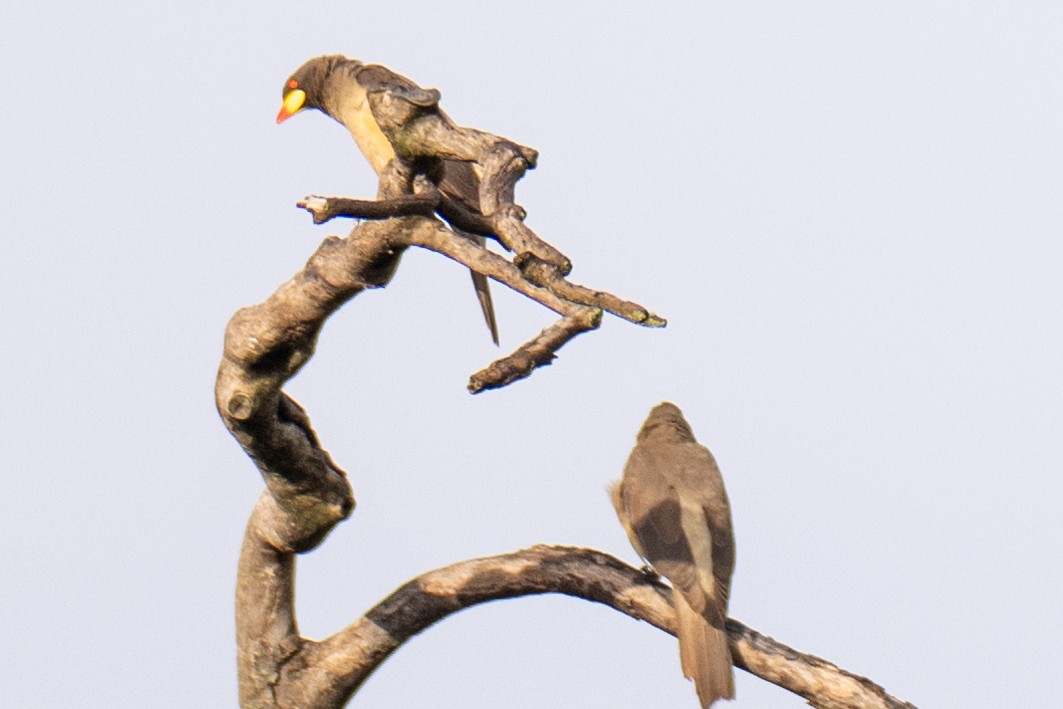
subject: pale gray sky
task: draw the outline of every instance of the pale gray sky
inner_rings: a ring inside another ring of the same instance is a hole
[[[349,473],[360,506],[318,551],[300,560],[298,603],[303,633],[318,638],[338,629],[413,575],[445,563],[546,542],[597,547],[637,563],[603,490],[620,472],[645,413],[663,398],[677,402],[721,464],[732,501],[738,548],[731,615],[764,633],[873,679],[918,707],[1055,707],[1061,643],[1063,307],[1063,6],[1050,2],[670,3],[664,12],[647,3],[35,3],[7,0],[0,9],[4,82],[0,216],[0,405],[0,568],[0,704],[13,707],[183,707],[236,705],[232,593],[241,530],[262,483],[214,413],[211,391],[225,322],[237,307],[263,299],[342,224],[315,227],[293,203],[307,193],[373,195],[374,177],[343,128],[317,113],[274,125],[283,79],[306,58],[333,51],[384,64],[443,92],[443,106],[457,120],[539,148],[542,161],[519,187],[530,225],[574,260],[573,280],[642,302],[670,319],[666,331],[644,330],[615,319],[568,345],[555,365],[506,390],[470,397],[466,376],[495,357],[463,269],[431,253],[408,253],[392,286],[356,299],[327,325],[316,357],[288,390],[306,405],[326,446]],[[409,643],[370,679],[353,707],[696,707],[693,687],[680,676],[675,640],[616,612],[564,597],[494,603],[453,617]],[[516,346],[551,321],[549,312],[495,287],[504,349]],[[739,671],[736,707],[799,708],[801,700]]]

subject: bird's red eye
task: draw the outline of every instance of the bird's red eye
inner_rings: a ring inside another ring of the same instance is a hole
[[[294,79],[290,79],[287,84],[290,89],[295,89],[299,87],[298,81]]]

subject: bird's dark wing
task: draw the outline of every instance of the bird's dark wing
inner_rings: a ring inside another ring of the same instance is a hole
[[[366,64],[358,67],[355,71],[355,78],[365,87],[377,84],[392,86],[407,90],[421,90],[420,86],[408,78],[381,65],[373,64]]]
[[[467,208],[480,214],[479,181],[472,163],[459,161],[445,160],[443,164],[443,176],[439,183],[440,189],[450,197],[459,201]],[[423,91],[422,87],[406,77],[379,64],[359,65],[354,71],[354,77],[362,86],[385,85],[409,91]],[[440,110],[441,116],[449,122],[449,117]]]
[[[447,196],[458,201],[468,209],[480,214],[479,181],[472,163],[449,160],[444,160],[442,176],[439,182],[439,189]],[[471,271],[475,291],[486,323],[490,331],[493,342],[497,345],[499,341],[497,325],[488,279],[475,271]],[[486,241],[483,236],[466,235],[481,246],[485,246]]]
[[[480,207],[479,190],[480,182],[471,163],[451,160],[444,160],[443,165],[443,174],[439,184],[440,190],[448,196],[459,201],[467,208],[477,213],[481,213]]]
[[[703,614],[706,607],[706,600],[698,581],[697,563],[682,524],[682,516],[679,498],[667,475],[669,446],[640,445],[633,450],[625,469],[621,486],[621,498],[633,532],[638,539],[646,558],[657,572],[669,579],[699,614]]]
[[[479,182],[472,163],[448,160],[444,160],[442,174],[439,184],[440,190],[449,197],[456,200],[473,212],[480,213]],[[411,93],[425,94],[432,93],[438,101],[438,92],[426,92],[413,81],[381,65],[370,64],[360,66],[354,70],[355,79],[364,86],[389,86]],[[497,345],[499,341],[497,321],[487,277],[472,270],[471,275],[478,301],[493,341]],[[484,237],[457,232],[482,246],[486,245]],[[444,119],[450,120],[441,110],[440,112]]]
[[[710,551],[713,575],[712,605],[716,606],[720,619],[726,616],[730,584],[735,562],[735,546],[730,511],[722,476],[714,458],[707,448],[691,440],[676,447],[673,473],[677,488],[684,499],[695,500],[700,505],[703,518],[711,538]]]

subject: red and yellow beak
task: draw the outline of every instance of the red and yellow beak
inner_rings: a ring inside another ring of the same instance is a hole
[[[284,97],[282,106],[277,116],[276,122],[279,124],[286,120],[304,107],[306,96],[305,92],[300,89],[295,89],[288,92]]]

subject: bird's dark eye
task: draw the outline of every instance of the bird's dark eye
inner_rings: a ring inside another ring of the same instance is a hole
[[[298,81],[294,79],[290,79],[287,84],[288,88],[293,90],[298,88],[300,86],[299,85]]]

